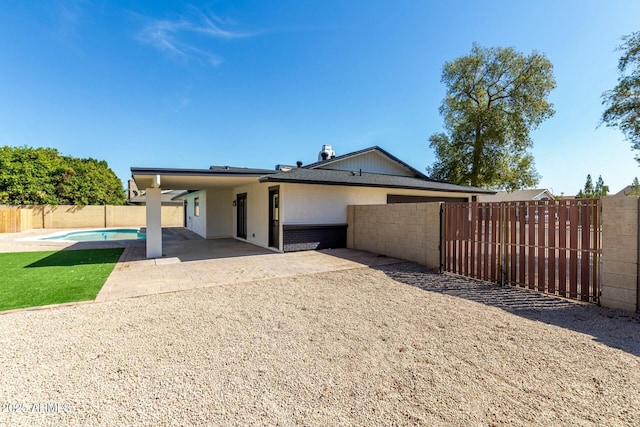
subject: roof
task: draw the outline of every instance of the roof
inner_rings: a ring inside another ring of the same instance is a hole
[[[264,176],[259,179],[260,182],[276,182],[329,185],[356,186],[413,189],[448,192],[484,194],[494,194],[494,191],[473,187],[462,186],[426,179],[371,173],[321,169],[309,169],[302,167]]]
[[[139,188],[147,188],[155,185],[155,181],[161,177],[161,185],[165,188],[181,188],[192,190],[204,188],[211,184],[210,178],[216,177],[216,186],[231,187],[250,183],[257,179],[260,182],[284,182],[309,184],[394,188],[448,192],[482,194],[495,194],[495,191],[475,187],[463,186],[432,180],[422,173],[379,147],[375,146],[289,170],[258,169],[226,166],[212,166],[208,169],[185,169],[132,167],[131,172]],[[370,152],[377,152],[411,172],[414,176],[406,176],[333,169],[324,168],[333,163]]]
[[[154,168],[132,167],[131,170],[132,175],[138,187],[143,189],[155,186],[157,177],[162,177],[159,184],[164,188],[195,190],[205,188],[211,184],[211,178],[216,178],[215,186],[231,187],[248,184],[256,181],[256,179],[267,174],[272,174],[278,172],[271,169],[258,169],[230,167],[215,167],[212,169],[185,169],[163,168]]]
[[[499,191],[492,195],[482,196],[481,202],[490,202],[515,201],[540,200],[543,193],[546,197],[553,196],[548,189],[526,189],[525,190],[505,191]]]
[[[315,169],[327,166],[332,164],[349,158],[376,151],[382,154],[398,164],[414,173],[418,177],[425,179],[430,179],[426,175],[406,163],[378,146],[375,146],[338,156],[303,166],[306,169]]]
[[[263,174],[275,173],[276,171],[272,169],[262,169],[241,167],[223,166],[210,166],[209,171],[217,173],[222,173],[229,174],[227,173]]]
[[[628,185],[625,187],[617,193],[616,192],[615,196],[638,196],[640,192],[638,188],[636,188],[632,185]]]
[[[136,167],[131,167],[132,175],[208,175],[212,176],[221,175],[250,175],[259,176],[271,173],[276,173],[277,171],[270,169],[263,169],[223,166],[212,166],[208,169],[191,169],[169,168],[158,168]]]

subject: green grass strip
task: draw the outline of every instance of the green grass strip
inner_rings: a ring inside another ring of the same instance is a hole
[[[0,311],[12,309],[80,301],[94,300],[117,262],[123,250],[121,247],[113,249],[72,250],[37,252],[0,253]]]

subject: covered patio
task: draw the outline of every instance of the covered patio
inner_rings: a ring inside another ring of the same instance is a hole
[[[183,169],[141,168],[131,167],[132,176],[139,188],[146,190],[146,259],[159,258],[168,255],[164,249],[161,216],[161,195],[163,189],[180,189],[192,192],[204,190],[211,192],[215,192],[232,197],[232,189],[256,183],[259,177],[275,171],[270,170],[226,167],[212,167],[208,169]],[[231,200],[224,200],[230,203],[224,204],[222,200],[215,207],[217,216],[226,220],[229,224],[225,237],[233,237],[233,231],[231,225],[232,209]],[[188,222],[189,211],[185,216]]]

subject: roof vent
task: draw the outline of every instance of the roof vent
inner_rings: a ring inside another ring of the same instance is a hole
[[[303,163],[302,161],[297,161],[296,164],[298,168],[302,167]]]
[[[326,160],[329,158],[335,158],[335,152],[332,148],[331,145],[323,145],[321,150],[318,156],[318,161],[321,161]]]

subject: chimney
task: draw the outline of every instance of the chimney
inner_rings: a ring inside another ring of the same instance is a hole
[[[330,158],[335,158],[335,152],[332,148],[331,145],[327,144],[323,145],[321,150],[318,156],[318,161],[322,161],[326,160]]]

